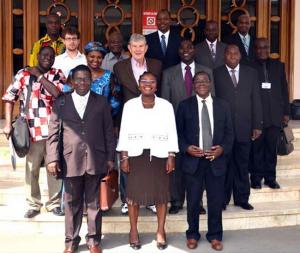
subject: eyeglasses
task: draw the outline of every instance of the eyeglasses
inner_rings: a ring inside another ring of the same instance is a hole
[[[86,83],[91,81],[92,80],[88,77],[84,78],[74,78],[73,81],[74,83],[78,84],[83,82]]]
[[[76,41],[79,39],[76,37],[68,37],[64,38],[64,40],[69,42],[72,41]]]
[[[139,82],[143,84],[144,84],[151,85],[149,84],[154,84],[157,82],[154,80],[140,80]]]

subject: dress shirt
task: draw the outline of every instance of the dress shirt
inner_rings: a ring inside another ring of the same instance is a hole
[[[206,99],[204,99],[197,95],[196,94],[198,105],[199,125],[200,132],[199,133],[199,146],[202,150],[203,148],[203,143],[202,132],[201,115],[203,105],[202,100],[205,100],[208,111],[210,121],[212,137],[213,135],[213,128],[214,124],[213,111],[213,100],[210,94]]]
[[[206,41],[210,50],[211,50],[211,44],[213,44],[213,48],[216,55],[217,38],[214,42],[210,42],[210,41],[206,39]]]
[[[170,31],[169,29],[166,33],[162,33],[159,29],[158,32],[160,42],[160,44],[162,39],[161,36],[164,35],[165,36],[166,48],[168,46],[168,42],[170,33]]]
[[[65,77],[68,78],[68,77],[70,70],[71,70],[77,66],[83,64],[83,65],[87,65],[87,63],[85,55],[80,53],[79,50],[75,58],[71,58],[68,53],[68,51],[66,51],[66,52],[60,55],[55,57],[55,61],[52,68],[61,69]]]
[[[142,75],[146,70],[147,72],[147,66],[145,58],[144,59],[143,65],[141,67],[140,65],[132,56],[131,58],[131,64],[134,76],[137,83],[137,84],[139,83],[139,79],[140,75]]]
[[[184,68],[188,65],[186,64],[182,62],[181,61],[181,66],[183,78],[184,80],[186,69]],[[194,78],[195,72],[195,63],[194,61],[188,66],[190,66],[192,75]]]
[[[239,80],[239,71],[240,65],[239,64],[234,68],[235,72],[235,76],[238,84]],[[225,65],[229,73],[229,74],[231,78],[232,73],[231,71],[233,69],[231,68],[227,65]]]
[[[118,58],[111,52],[110,52],[107,54],[105,56],[102,62],[101,67],[102,69],[109,70],[112,72],[113,72],[113,66],[118,62],[126,59],[129,58],[129,55],[124,52],[126,51],[122,51],[122,52],[119,58]]]
[[[83,118],[87,104],[90,93],[90,90],[86,95],[82,96],[76,93],[76,91],[75,91],[71,94],[72,96],[72,100],[73,98],[74,105],[81,119]]]
[[[243,34],[238,33],[243,43],[245,37],[246,41],[246,44],[249,50],[250,42],[250,34],[249,36],[248,32],[246,36],[241,35]]]
[[[141,95],[126,102],[124,106],[117,150],[118,151],[128,151],[128,156],[132,157],[141,155],[144,149],[150,149],[150,160],[152,155],[156,157],[163,158],[168,157],[168,152],[178,152],[178,144],[176,127],[174,111],[172,105],[168,101],[161,98],[155,97],[155,106],[151,109],[144,108],[141,99]]]

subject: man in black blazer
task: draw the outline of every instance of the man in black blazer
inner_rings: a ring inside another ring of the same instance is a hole
[[[251,65],[251,64],[255,59],[255,55],[254,46],[255,36],[249,34],[249,33],[251,26],[251,21],[249,15],[245,14],[238,16],[237,25],[237,32],[229,36],[224,38],[224,42],[227,44],[234,44],[238,46],[241,54],[241,63]]]
[[[213,69],[220,66],[224,64],[224,53],[226,46],[226,44],[218,41],[219,32],[218,23],[215,21],[211,20],[206,22],[205,28],[204,30],[205,40],[197,45],[196,44],[195,51],[195,58],[196,62],[200,64],[210,68]]]
[[[251,140],[257,139],[261,133],[262,125],[262,110],[258,79],[256,70],[246,65],[240,64],[241,55],[239,49],[236,45],[230,44],[225,48],[225,65],[214,70],[216,96],[222,98],[228,102],[230,106],[234,130],[235,136],[231,158],[229,163],[225,185],[225,196],[223,210],[230,201],[232,190],[233,192],[234,204],[246,210],[252,210],[253,206],[249,204],[250,186],[248,173],[249,157],[251,146]]]
[[[229,106],[224,100],[218,98],[212,97],[210,93],[211,83],[210,77],[207,72],[201,71],[196,73],[193,79],[193,88],[196,94],[180,103],[176,114],[177,129],[179,145],[182,156],[182,168],[186,182],[187,196],[187,214],[188,230],[186,231],[187,245],[188,249],[195,249],[200,238],[199,227],[199,205],[200,197],[199,192],[202,188],[203,181],[205,181],[207,194],[208,216],[208,231],[206,237],[211,244],[212,248],[219,251],[223,248],[221,241],[223,236],[222,221],[222,207],[224,195],[224,186],[227,158],[231,151],[233,140],[233,132],[232,123]]]
[[[88,232],[86,236],[86,243],[91,253],[100,253],[102,252],[99,246],[101,239],[101,229],[102,217],[100,208],[99,197],[100,184],[101,178],[107,174],[108,170],[113,169],[115,152],[115,142],[110,107],[105,97],[96,94],[90,91],[91,80],[91,73],[88,67],[84,65],[80,65],[72,70],[72,86],[76,89],[73,92],[58,98],[54,103],[49,125],[49,135],[46,148],[47,154],[47,169],[54,177],[61,171],[64,177],[65,195],[64,201],[65,209],[65,248],[64,253],[72,253],[76,251],[81,239],[79,235],[82,222],[83,210],[83,202],[85,202],[87,209],[87,220]],[[63,147],[62,154],[60,154],[60,144]]]
[[[265,38],[258,38],[255,42],[256,61],[254,66],[258,72],[259,83],[262,101],[263,113],[263,129],[262,134],[253,144],[253,160],[251,172],[251,187],[255,189],[261,189],[261,181],[264,177],[264,184],[274,189],[280,188],[280,185],[276,182],[277,146],[277,142],[282,125],[287,125],[290,113],[288,96],[287,83],[285,72],[284,64],[277,60],[269,58],[269,41]]]
[[[157,21],[158,31],[150,34],[146,35],[146,38],[148,46],[148,50],[145,57],[147,57],[160,60],[163,64],[162,68],[165,69],[169,67],[173,66],[179,63],[180,59],[178,53],[178,49],[180,44],[181,38],[178,32],[170,28],[171,20],[171,14],[167,9],[163,9],[158,12],[157,17]]]

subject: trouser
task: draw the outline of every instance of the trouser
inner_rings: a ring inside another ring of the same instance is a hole
[[[187,193],[187,214],[188,230],[186,231],[186,235],[187,239],[193,239],[198,240],[200,239],[199,226],[199,205],[200,197],[199,193],[203,187],[204,181],[205,183],[207,200],[208,222],[208,231],[206,235],[207,240],[210,241],[214,239],[221,241],[223,236],[222,219],[222,207],[224,195],[224,187],[225,175],[219,176],[214,175],[209,161],[203,158],[199,162],[197,171],[193,174],[189,174],[185,173],[185,177]]]
[[[280,127],[271,126],[263,129],[261,136],[253,142],[252,149],[253,150],[252,154],[252,158],[251,181],[254,182],[260,182],[264,178],[265,181],[268,182],[276,180],[276,175],[277,153],[277,143],[280,132]]]
[[[42,205],[41,199],[41,195],[39,183],[39,177],[42,160],[43,160],[46,153],[46,140],[43,140],[35,142],[31,142],[30,148],[28,153],[26,157],[25,172],[25,181],[26,201],[30,208],[39,211]],[[45,204],[47,211],[51,211],[54,208],[60,206],[61,192],[61,187],[62,181],[55,178],[47,173],[47,181],[48,187],[49,199]]]
[[[239,142],[235,140],[233,146],[232,151],[227,169],[225,184],[225,196],[224,200],[225,204],[229,203],[231,198],[231,194],[233,194],[234,203],[240,204],[241,203],[246,203],[249,201],[250,189],[249,175],[248,171],[249,163],[249,157],[251,146],[251,142]]]
[[[99,245],[101,238],[101,230],[102,216],[100,207],[99,198],[101,175],[90,175],[86,173],[82,176],[74,177],[67,177],[64,179],[65,193],[64,200],[65,198],[64,206],[65,204],[65,243],[67,247],[78,245],[81,239],[79,235],[82,223],[83,211],[83,203],[85,202],[87,210],[87,222],[88,232],[86,236],[86,242],[88,246],[95,245]]]

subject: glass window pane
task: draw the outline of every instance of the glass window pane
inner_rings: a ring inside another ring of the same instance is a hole
[[[13,9],[23,9],[23,0],[13,0]]]
[[[13,67],[14,75],[21,69],[24,67],[23,64],[23,55],[15,55],[14,53],[13,58]]]
[[[280,16],[280,1],[278,0],[271,0],[271,16]]]
[[[13,48],[19,48],[23,49],[23,15],[13,15]]]
[[[271,22],[271,53],[281,53],[279,52],[280,44],[280,22]]]

